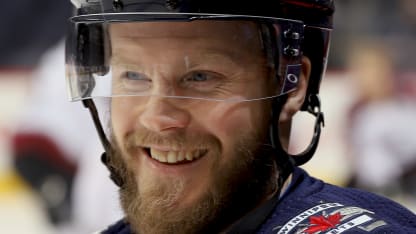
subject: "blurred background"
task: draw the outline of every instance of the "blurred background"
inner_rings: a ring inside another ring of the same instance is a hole
[[[87,112],[80,103],[67,102],[64,73],[64,48],[63,44],[67,18],[71,15],[71,6],[68,0],[20,0],[4,2],[0,11],[0,232],[21,234],[74,233],[90,233],[101,229],[121,217],[116,191],[99,159],[102,149]],[[325,126],[316,155],[304,168],[316,176],[334,184],[362,188],[390,197],[416,212],[416,61],[413,57],[416,53],[416,3],[412,0],[336,0],[337,9],[327,72],[321,86],[322,107],[325,114]],[[291,153],[300,152],[307,147],[312,135],[314,119],[305,113],[296,114],[292,134]]]

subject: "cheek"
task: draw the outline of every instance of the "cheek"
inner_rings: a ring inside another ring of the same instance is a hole
[[[111,115],[110,114],[111,118],[110,117],[112,133],[118,142],[123,139],[123,137],[127,134],[129,130],[131,130],[134,124],[134,117],[135,115],[133,109],[134,109],[132,103],[129,102],[120,98],[116,98],[112,100],[111,105],[111,111],[110,109]]]
[[[111,103],[111,111],[110,109],[111,115],[110,114],[111,118],[110,117],[112,133],[117,140],[117,142],[120,138],[121,133],[125,127],[122,125],[126,122],[122,120],[122,116],[121,113],[123,113],[123,109],[119,102],[119,101],[113,99],[113,100]]]
[[[230,141],[235,141],[241,136],[246,135],[254,131],[263,125],[262,124],[264,117],[264,109],[260,106],[255,105],[252,103],[222,103],[210,108],[209,114],[204,115],[204,122],[209,125],[209,130],[218,137],[223,144],[226,144]]]

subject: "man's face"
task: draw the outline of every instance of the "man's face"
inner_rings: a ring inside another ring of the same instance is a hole
[[[270,92],[269,74],[256,25],[239,22],[205,22],[186,23],[128,23],[111,25],[110,30],[112,53],[113,92],[137,92],[144,96],[126,97],[113,97],[111,103],[111,127],[118,163],[127,182],[121,193],[123,206],[133,228],[145,232],[159,233],[177,231],[181,233],[210,230],[207,224],[225,225],[255,206],[269,189],[273,161],[269,155],[258,155],[261,145],[267,143],[267,129],[269,125],[270,105],[269,101],[257,101],[245,102],[202,100],[201,98],[215,99],[257,97]],[[189,98],[174,98],[166,96],[185,96]],[[226,220],[225,215],[231,216],[230,220]]]

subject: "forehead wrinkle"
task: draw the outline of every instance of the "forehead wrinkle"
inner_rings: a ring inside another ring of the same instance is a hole
[[[258,26],[252,22],[236,21],[196,21],[192,22],[142,22],[138,23],[136,22],[111,24],[109,28],[111,36],[117,38],[123,38],[126,40],[135,41],[138,39],[175,39],[193,40],[199,38],[216,41],[226,41],[240,43],[246,40],[246,44],[256,44],[257,47],[259,41]]]
[[[179,25],[173,22],[170,27],[165,27],[170,24],[158,26],[154,23],[156,29],[152,28],[152,23],[125,23],[119,27],[110,27],[113,46],[113,55],[117,58],[125,58],[129,61],[140,61],[140,54],[147,58],[165,58],[169,56],[169,52],[175,52],[180,51],[176,55],[182,59],[185,63],[192,64],[199,59],[218,59],[226,61],[236,64],[263,63],[261,58],[265,56],[262,51],[260,38],[258,38],[258,31],[253,25],[245,24],[238,24],[230,28],[230,33],[225,30],[228,24],[224,24],[220,23],[220,30],[218,31],[212,26],[215,24],[200,24],[203,25],[209,25],[207,29],[199,27],[187,27],[191,23],[180,24],[180,29],[176,30],[173,26]]]
[[[120,61],[139,61],[143,56],[147,58],[151,57],[156,58],[160,55],[165,58],[168,56],[170,51],[181,52],[176,54],[187,63],[192,63],[196,61],[200,61],[205,59],[212,60],[221,60],[225,62],[236,63],[236,64],[240,62],[245,63],[255,58],[255,52],[247,49],[248,48],[233,48],[225,46],[220,43],[204,43],[204,41],[194,40],[188,42],[181,42],[179,47],[175,45],[171,46],[170,45],[162,42],[157,45],[156,40],[152,40],[153,46],[146,46],[145,43],[139,43],[136,39],[134,43],[118,43],[114,44],[112,54],[113,60]]]

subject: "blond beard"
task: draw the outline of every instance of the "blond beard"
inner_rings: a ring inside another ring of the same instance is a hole
[[[143,182],[138,189],[137,179],[134,172],[127,167],[120,150],[117,146],[112,159],[112,164],[126,181],[120,192],[121,203],[131,227],[137,233],[144,234],[185,233],[214,233],[222,230],[256,206],[264,195],[275,188],[275,182],[273,175],[274,161],[270,155],[259,155],[253,152],[260,147],[258,141],[251,139],[243,139],[238,143],[232,160],[219,169],[218,164],[212,168],[212,172],[214,184],[207,188],[207,192],[190,206],[181,206],[181,197],[185,188],[184,180],[180,178],[172,178],[168,181],[163,179],[153,178]],[[215,146],[218,150],[217,154],[220,154],[220,146]],[[113,142],[113,147],[118,145]],[[157,140],[161,143],[165,140]]]

